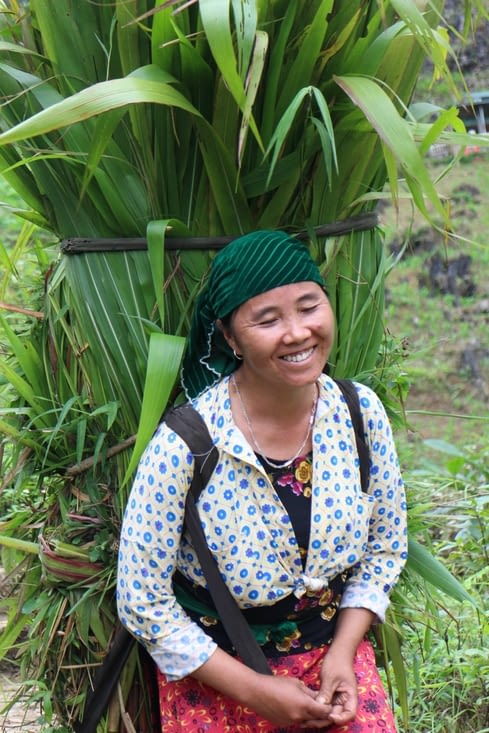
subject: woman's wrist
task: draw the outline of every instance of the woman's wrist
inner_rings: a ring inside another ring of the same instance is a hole
[[[335,658],[341,661],[347,661],[351,662],[354,660],[358,646],[362,639],[358,639],[357,636],[346,637],[344,634],[340,636],[335,636],[330,644],[327,655],[330,659]]]
[[[365,608],[347,608],[340,610],[334,636],[327,655],[353,660],[355,656],[358,646],[369,630],[375,618],[374,613]]]
[[[253,670],[218,647],[208,660],[200,667],[192,673],[193,677],[207,685],[232,698],[247,707],[256,697],[262,688],[264,675]]]

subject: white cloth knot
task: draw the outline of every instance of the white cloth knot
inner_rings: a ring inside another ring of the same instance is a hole
[[[294,590],[294,594],[297,598],[301,598],[306,592],[316,593],[323,590],[328,587],[328,581],[325,579],[308,577],[306,574],[302,574],[297,581]]]

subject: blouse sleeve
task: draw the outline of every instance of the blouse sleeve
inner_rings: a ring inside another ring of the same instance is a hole
[[[390,423],[380,399],[373,391],[362,385],[358,385],[365,435],[369,447],[370,461],[370,475],[368,489],[368,499],[372,504],[368,532],[368,537],[362,558],[354,568],[345,588],[340,607],[364,607],[374,612],[380,621],[385,620],[385,613],[389,603],[389,596],[398,579],[407,558],[407,533],[405,492]]]
[[[122,624],[144,645],[159,667],[171,681],[188,675],[207,661],[216,648],[215,642],[191,620],[176,600],[172,585],[172,577],[175,571],[182,532],[186,494],[190,485],[193,467],[193,458],[188,448],[178,435],[162,424],[150,442],[140,461],[124,515],[120,538],[117,577],[117,608]]]

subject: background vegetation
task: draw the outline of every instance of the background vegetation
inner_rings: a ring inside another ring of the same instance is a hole
[[[449,243],[412,213],[407,205],[397,212],[386,206],[382,215],[386,229],[387,245],[395,257],[403,243],[407,248],[387,279],[387,324],[405,355],[405,373],[409,387],[405,405],[409,428],[395,432],[410,498],[423,510],[429,526],[427,540],[452,572],[463,582],[480,606],[447,603],[447,599],[437,599],[444,609],[440,620],[425,607],[421,608],[411,594],[413,610],[405,626],[404,652],[409,670],[410,731],[479,732],[489,729],[489,528],[489,339],[486,322],[489,305],[489,249],[487,195],[489,180],[488,156],[481,152],[466,154],[439,186],[451,198],[455,229],[472,241]],[[448,263],[459,262],[461,256],[471,257],[467,271],[454,277],[453,292],[446,292]],[[441,276],[433,277],[433,261],[442,258]],[[433,175],[440,171],[447,161],[432,159]]]
[[[461,236],[457,241],[445,239],[417,216],[406,201],[396,210],[386,204],[381,216],[386,232],[386,243],[395,258],[399,257],[387,280],[387,325],[406,355],[405,368],[409,387],[405,406],[409,429],[397,431],[396,438],[409,491],[426,509],[429,520],[428,542],[470,592],[479,606],[443,602],[442,623],[423,609],[414,611],[405,628],[404,652],[409,668],[410,731],[486,733],[489,729],[489,334],[487,328],[489,309],[489,156],[476,146],[463,150],[458,164],[446,173],[451,148],[439,148],[431,163],[433,178],[440,177],[437,188],[450,202],[453,229]],[[457,49],[463,73],[454,72],[458,88],[473,91],[489,91],[489,69],[487,65],[488,24],[483,22],[469,44]],[[416,86],[415,102],[431,101],[447,107],[454,99],[442,79],[434,83],[429,63]],[[448,2],[446,8],[454,21],[460,11],[460,3]]]

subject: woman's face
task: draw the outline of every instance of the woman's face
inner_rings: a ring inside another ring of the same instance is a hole
[[[231,319],[230,328],[222,328],[229,346],[244,358],[240,370],[244,375],[279,386],[301,386],[312,383],[319,377],[328,359],[332,347],[334,335],[334,317],[328,298],[320,286],[313,282],[301,282],[278,287],[248,300],[235,311]]]

